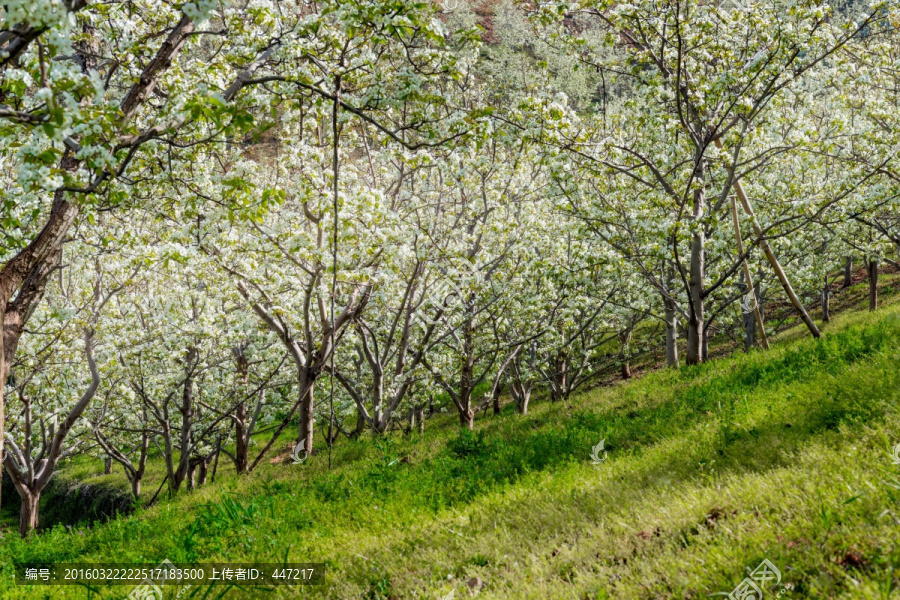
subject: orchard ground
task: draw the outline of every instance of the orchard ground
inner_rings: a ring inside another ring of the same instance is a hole
[[[478,418],[475,432],[460,431],[452,413],[428,420],[425,433],[337,442],[331,471],[324,450],[300,465],[268,460],[250,476],[236,477],[230,464],[220,463],[215,483],[101,524],[53,527],[28,540],[18,539],[10,512],[6,512],[0,552],[0,598],[124,598],[132,589],[127,586],[100,588],[24,586],[13,584],[13,563],[60,562],[323,562],[328,566],[323,586],[267,589],[196,586],[182,591],[181,598],[312,598],[384,600],[398,598],[506,598],[510,599],[701,598],[729,593],[765,558],[780,570],[782,584],[765,589],[767,598],[792,585],[782,598],[858,598],[886,600],[900,596],[900,469],[890,454],[900,440],[900,312],[896,277],[883,277],[882,306],[875,314],[865,310],[865,282],[837,296],[846,309],[834,315],[818,342],[796,327],[775,336],[770,352],[742,352],[695,367],[647,372],[637,379],[593,389],[562,404],[536,400],[525,418],[507,404],[501,416]],[[62,468],[60,478],[125,488],[122,474],[98,475],[103,464],[83,458]],[[152,462],[144,492],[150,496],[162,479],[163,465]],[[607,460],[594,465],[589,452],[604,439]]]

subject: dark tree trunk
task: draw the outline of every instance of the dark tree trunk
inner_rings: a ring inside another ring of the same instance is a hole
[[[187,352],[187,373],[184,383],[182,401],[179,410],[181,417],[181,427],[179,445],[180,455],[177,469],[175,470],[171,479],[171,493],[176,493],[182,484],[189,475],[193,475],[191,465],[192,429],[194,413],[193,408],[193,370],[199,357],[199,351],[195,348],[189,348]]]
[[[21,503],[19,525],[19,533],[21,537],[26,537],[37,529],[39,522],[39,506],[40,492],[33,493],[29,492],[23,493],[25,494],[20,493]]]
[[[505,385],[501,383],[495,388],[492,400],[493,408],[493,414],[498,416],[501,412],[501,402],[500,398]]]
[[[47,278],[59,264],[62,256],[62,245],[79,212],[78,208],[65,200],[65,194],[58,189],[54,194],[50,215],[39,235],[12,259],[0,268],[0,459],[2,459],[5,440],[5,408],[4,389],[26,322],[43,297]],[[59,163],[63,170],[76,171],[79,162],[69,155],[68,149]]]
[[[206,483],[210,461],[214,458],[214,453],[211,453],[206,456],[191,458],[189,462],[187,480],[189,490],[193,490]]]
[[[877,259],[868,260],[867,266],[869,285],[869,310],[873,311],[877,310],[878,304],[878,293],[877,289],[878,281],[878,274],[879,262]]]
[[[687,365],[700,364],[703,360],[706,333],[703,290],[705,265],[705,236],[701,222],[705,209],[705,195],[703,186],[705,178],[704,167],[702,160],[696,164],[697,188],[694,193],[694,198],[692,219],[695,227],[691,242],[689,282],[689,293],[691,300],[689,304],[688,334],[686,360]]]
[[[357,406],[357,420],[356,425],[354,429],[349,436],[352,438],[357,438],[365,431],[366,427],[366,421],[363,412]]]
[[[756,346],[756,322],[754,313],[752,312],[742,312],[742,321],[745,337],[745,351],[748,352]]]
[[[221,451],[221,435],[217,437],[216,448],[211,473],[211,483],[215,484],[215,479],[219,458]]]
[[[830,322],[830,309],[829,305],[830,295],[830,287],[827,274],[826,273],[821,295],[822,317],[823,322]]]
[[[702,321],[702,306],[695,306],[695,310],[692,310],[688,322],[686,358],[686,364],[691,365],[700,364],[702,361],[703,343],[702,339],[705,331]],[[698,301],[702,304],[702,299]]]
[[[300,419],[298,429],[298,443],[305,440],[304,447],[307,456],[311,456],[313,449],[314,419],[314,384],[310,384],[308,392],[301,402]]]
[[[208,462],[210,457],[204,458],[198,465],[198,472],[197,483],[201,486],[205,484],[206,482],[208,471]]]
[[[843,280],[842,288],[846,288],[850,286],[852,282],[852,267],[853,265],[852,256],[847,256],[844,267]]]
[[[565,398],[566,392],[568,385],[568,363],[566,354],[563,352],[559,352],[552,366],[550,393],[551,391],[551,402],[556,402]]]
[[[474,429],[474,418],[475,414],[472,407],[471,396],[472,392],[471,381],[472,372],[468,364],[463,367],[461,381],[459,396],[459,404],[458,409],[460,420],[460,424],[464,427],[470,429]]]
[[[460,388],[458,400],[458,408],[461,426],[471,430],[474,429],[474,411],[472,405],[472,395],[474,383],[474,371],[475,349],[471,318],[464,324],[463,333],[463,363],[460,375]]]
[[[240,402],[236,408],[235,419],[235,436],[236,440],[235,455],[235,465],[238,473],[246,473],[249,467],[249,448],[247,430],[247,408],[245,402]]]

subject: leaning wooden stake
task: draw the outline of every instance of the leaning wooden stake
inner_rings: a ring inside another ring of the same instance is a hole
[[[759,243],[769,262],[773,268],[794,309],[798,312],[813,336],[818,339],[821,334],[794,291],[768,242],[764,237],[762,230],[756,218],[753,210],[740,182],[735,179],[733,186],[745,212],[749,216],[755,234],[759,239]],[[722,151],[723,145],[720,139],[715,139],[715,145]]]
[[[769,346],[760,309],[759,304],[756,298],[748,264],[744,252],[736,204],[733,196],[731,202],[732,215],[738,252],[741,257],[743,271],[746,283],[748,289],[749,303],[753,306],[753,310],[760,335],[760,341],[762,346],[765,350],[769,350]]]
[[[763,236],[761,227],[739,181],[735,180],[733,184],[734,189],[740,200],[745,211],[751,219],[754,232],[759,239],[759,243],[789,298],[792,305],[800,314],[802,319],[809,329],[814,338],[819,338],[821,335],[817,327],[797,297],[783,270],[770,246]],[[635,40],[627,30],[618,32],[628,46],[637,51],[643,50],[642,45]],[[723,144],[720,139],[716,138],[714,143],[718,149],[723,150]],[[685,73],[687,83],[691,80],[689,73]],[[697,111],[702,117],[702,109]]]

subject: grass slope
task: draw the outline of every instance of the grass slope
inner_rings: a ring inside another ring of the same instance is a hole
[[[696,367],[650,373],[640,379],[582,394],[567,405],[539,403],[526,418],[511,413],[478,421],[476,433],[458,433],[454,416],[438,417],[425,434],[338,443],[331,472],[323,452],[302,466],[265,464],[256,474],[239,478],[221,471],[216,484],[89,529],[58,527],[26,542],[7,532],[0,544],[0,598],[123,598],[130,588],[33,587],[13,585],[11,562],[158,562],[165,557],[174,562],[326,562],[328,569],[326,585],[290,590],[191,588],[181,598],[301,597],[338,599],[443,598],[454,589],[456,598],[563,599],[701,598],[730,591],[766,557],[794,588],[781,597],[900,599],[900,467],[891,463],[890,448],[900,441],[900,306],[891,304],[877,313],[847,312],[830,323],[819,341],[789,331],[766,353],[740,354]],[[588,453],[605,438],[608,460],[593,466]]]

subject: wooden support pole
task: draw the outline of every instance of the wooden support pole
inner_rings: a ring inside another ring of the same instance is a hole
[[[744,191],[740,181],[734,180],[733,185],[736,194],[741,202],[743,208],[749,217],[755,234],[759,239],[759,244],[776,274],[792,305],[808,328],[813,337],[818,338],[822,335],[797,296],[769,244],[764,236],[751,205]],[[721,140],[717,138],[714,143],[721,151],[723,147]]]
[[[740,229],[736,203],[733,196],[731,202],[732,215],[738,252],[742,257],[741,261],[746,284],[748,289],[748,293],[759,331],[761,346],[766,350],[770,350],[758,301],[756,297],[748,263],[745,257]]]

